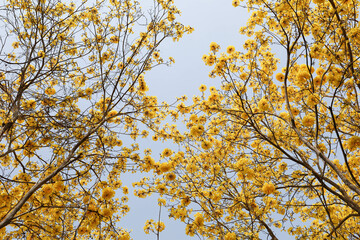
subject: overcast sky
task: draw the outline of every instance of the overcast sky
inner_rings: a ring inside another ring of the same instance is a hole
[[[159,101],[173,102],[178,96],[187,95],[191,100],[191,96],[199,94],[198,87],[202,84],[209,86],[218,86],[221,80],[209,78],[208,74],[211,68],[205,66],[201,57],[209,52],[209,44],[214,41],[221,45],[221,51],[226,51],[227,45],[233,45],[240,48],[244,41],[244,37],[238,33],[240,27],[245,25],[248,17],[247,10],[240,8],[234,8],[232,5],[232,0],[175,0],[175,4],[182,12],[181,17],[177,19],[184,24],[192,26],[195,30],[192,34],[186,35],[178,42],[172,42],[170,39],[160,47],[162,57],[167,57],[171,56],[175,59],[175,63],[170,67],[164,66],[160,66],[145,75],[150,89],[148,94],[157,96]],[[133,239],[156,239],[156,235],[146,235],[143,231],[144,222],[148,219],[157,219],[159,208],[155,197],[144,199],[140,199],[130,196],[129,205],[131,209],[127,216],[125,216],[120,224],[127,229],[132,229],[132,235]],[[165,222],[166,228],[160,235],[160,239],[165,240],[169,239],[173,240],[196,239],[185,235],[185,225],[179,221],[171,221],[167,220],[168,212],[163,208],[161,220]],[[161,144],[156,146],[149,140],[146,147],[152,146],[154,159],[156,156],[156,151],[160,151],[167,146]],[[131,182],[134,182],[134,176],[132,176]]]

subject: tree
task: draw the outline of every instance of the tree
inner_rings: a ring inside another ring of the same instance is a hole
[[[163,153],[162,163],[153,165],[156,177],[138,184],[150,192],[157,192],[168,198],[167,204],[172,218],[181,220],[187,224],[186,233],[191,236],[196,234],[207,239],[279,239],[280,230],[299,239],[359,239],[360,227],[360,109],[358,92],[360,88],[359,70],[360,28],[358,22],[359,1],[335,0],[283,0],[279,1],[251,0],[245,4],[252,15],[240,32],[248,37],[243,46],[244,52],[236,51],[234,46],[228,46],[225,52],[219,53],[220,45],[211,42],[209,54],[203,56],[205,64],[214,67],[209,76],[222,78],[221,90],[211,86],[208,93],[205,85],[200,86],[201,95],[193,97],[193,103],[187,106],[185,101],[168,112],[175,118],[184,114],[187,131],[181,133],[174,127],[163,128],[166,134],[158,134],[159,139],[171,136],[183,151]],[[238,7],[241,1],[233,0],[233,6]]]
[[[130,0],[83,1],[79,4],[52,0],[44,1],[3,0],[1,4],[1,32],[0,71],[0,142],[1,169],[0,204],[0,239],[90,239],[129,239],[129,233],[118,224],[121,217],[129,211],[126,185],[122,186],[120,178],[122,173],[132,169],[132,164],[140,159],[137,151],[139,147],[135,142],[123,145],[122,140],[148,135],[148,130],[157,129],[157,124],[163,117],[156,97],[147,95],[148,88],[144,74],[157,65],[172,62],[161,58],[158,49],[159,44],[169,37],[176,41],[190,29],[175,21],[175,17],[179,12],[170,1],[159,0],[154,2],[153,8],[142,12],[139,2]],[[114,198],[116,189],[123,188],[119,198]]]

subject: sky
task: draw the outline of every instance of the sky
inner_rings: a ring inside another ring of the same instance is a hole
[[[177,19],[185,25],[189,25],[196,30],[191,34],[185,36],[178,42],[173,42],[169,39],[160,47],[161,55],[167,56],[171,56],[175,59],[175,63],[170,67],[162,66],[152,69],[147,75],[149,82],[150,89],[149,94],[153,94],[166,100],[173,100],[175,96],[187,95],[189,97],[199,93],[198,88],[201,84],[212,85],[219,85],[219,79],[212,79],[207,76],[211,69],[202,62],[202,55],[209,53],[209,46],[211,42],[216,42],[221,45],[221,51],[226,51],[227,45],[242,46],[244,41],[244,37],[238,33],[240,27],[245,25],[248,17],[247,9],[235,8],[232,5],[232,0],[175,0],[175,4],[182,13]]]
[[[149,88],[148,94],[157,96],[159,102],[166,101],[170,103],[176,100],[176,98],[186,94],[190,100],[193,95],[199,95],[198,87],[202,84],[209,86],[220,86],[220,79],[209,78],[208,75],[211,69],[204,64],[202,60],[203,55],[209,53],[209,46],[211,42],[217,42],[221,47],[220,51],[226,51],[227,45],[233,45],[240,48],[244,42],[245,38],[238,33],[240,27],[245,25],[248,17],[247,9],[235,8],[232,5],[232,0],[175,0],[175,4],[182,13],[177,19],[183,24],[192,26],[195,30],[192,34],[186,35],[178,42],[173,42],[170,38],[160,46],[160,53],[165,58],[170,56],[175,59],[175,63],[169,67],[164,65],[157,67],[146,73],[146,77]],[[131,235],[133,239],[156,239],[155,235],[146,235],[143,231],[144,224],[147,219],[157,219],[159,212],[156,195],[145,199],[140,199],[133,196],[129,196],[129,202],[130,212],[121,220],[122,227],[133,230]],[[191,238],[185,234],[185,224],[179,221],[168,220],[168,211],[162,208],[161,220],[165,222],[166,228],[160,235],[160,239],[165,240],[169,240],[199,239],[196,237]],[[160,144],[155,144],[149,140],[144,140],[145,145],[153,150],[153,157],[156,158],[156,151],[160,152],[171,143]],[[129,182],[133,182],[136,176],[130,175]],[[125,178],[124,185],[127,181]]]

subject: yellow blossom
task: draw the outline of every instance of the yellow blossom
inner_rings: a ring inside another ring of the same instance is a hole
[[[161,163],[159,167],[159,170],[163,173],[167,172],[171,170],[171,164],[166,162],[165,163]]]
[[[305,115],[302,120],[303,125],[307,127],[313,126],[315,121],[315,119],[312,115],[308,114],[309,115]]]
[[[226,51],[227,51],[228,54],[231,54],[235,52],[235,47],[231,45],[229,46],[228,46]]]
[[[235,8],[236,7],[240,5],[240,0],[233,0],[232,4]]]
[[[269,182],[271,183],[265,183],[262,188],[262,191],[266,194],[270,194],[274,192],[275,191],[275,187],[273,183]]]
[[[195,213],[194,218],[195,216],[194,223],[194,224],[198,226],[202,226],[204,223],[204,218],[202,214],[203,213],[197,212],[199,213]]]
[[[206,91],[206,85],[202,84],[199,88],[200,91],[202,92]]]
[[[56,91],[54,88],[50,87],[45,90],[45,94],[49,95],[53,95],[57,92]]]
[[[115,195],[115,191],[110,187],[105,187],[107,188],[104,188],[102,193],[102,197],[104,200],[108,200],[112,199]]]
[[[225,235],[224,240],[237,240],[237,237],[235,233],[233,232],[229,232]]]
[[[215,42],[211,42],[210,45],[210,50],[214,52],[218,51],[220,48],[220,46]]]
[[[285,77],[283,73],[279,72],[281,73],[277,73],[275,77],[279,82],[283,82]]]
[[[102,209],[101,214],[105,217],[111,217],[113,213],[111,209],[107,208],[103,208],[105,209]]]
[[[269,105],[268,100],[267,100],[263,98],[259,101],[258,106],[260,111],[268,111],[269,109]]]
[[[356,150],[354,149],[360,148],[360,137],[358,136],[351,136],[346,142],[346,148],[350,150],[351,151]]]

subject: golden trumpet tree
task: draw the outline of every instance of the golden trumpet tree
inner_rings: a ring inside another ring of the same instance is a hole
[[[158,0],[153,2],[152,9],[141,10],[140,2],[131,0],[87,1],[78,2],[50,0],[3,0],[0,7],[1,32],[0,37],[0,174],[0,239],[130,239],[129,233],[119,225],[119,219],[129,211],[126,185],[122,186],[120,177],[122,173],[132,169],[131,164],[140,158],[137,152],[139,146],[135,143],[131,144],[129,140],[148,136],[147,128],[157,130],[157,125],[163,117],[156,97],[147,95],[147,86],[144,73],[157,65],[173,62],[162,59],[157,49],[160,43],[169,38],[176,41],[185,33],[192,30],[175,21],[179,12],[173,5],[173,1]]]
[[[249,0],[242,6],[248,8],[251,16],[240,32],[248,37],[242,47],[227,46],[222,53],[217,43],[210,43],[210,52],[203,57],[205,64],[212,67],[210,77],[222,78],[222,88],[200,86],[201,95],[193,97],[191,105],[185,101],[168,111],[176,119],[183,114],[187,130],[182,133],[174,126],[168,125],[155,138],[171,138],[181,147],[181,151],[164,150],[161,162],[152,165],[156,177],[137,183],[144,191],[161,193],[167,201],[171,217],[187,223],[186,232],[189,236],[197,235],[207,239],[284,239],[284,235],[298,239],[360,239],[360,111],[359,98],[360,84],[359,65],[360,49],[359,0]],[[243,1],[233,0],[232,5],[237,8]]]

